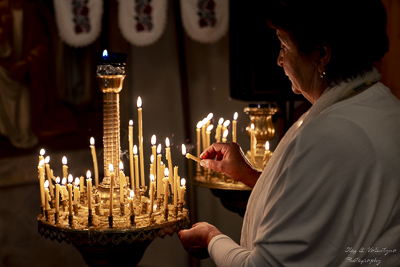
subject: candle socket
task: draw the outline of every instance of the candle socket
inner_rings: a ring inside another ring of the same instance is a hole
[[[148,205],[147,201],[142,201],[141,210],[141,214],[147,214],[147,209]]]
[[[154,223],[155,219],[154,220],[155,214],[151,213],[149,215],[149,225],[152,225]]]
[[[112,228],[113,228],[113,216],[109,216],[108,219],[109,223],[109,227]]]
[[[159,211],[160,210],[162,198],[157,198],[156,201],[157,206],[156,210]]]
[[[183,202],[179,202],[178,204],[178,208],[179,212],[182,212],[183,208]]]
[[[53,198],[50,202],[50,206],[51,208],[55,208],[55,199]]]
[[[57,212],[54,213],[55,225],[59,224],[58,223],[59,219],[59,213]]]
[[[78,215],[78,204],[73,204],[73,210],[75,215]]]
[[[98,204],[95,204],[95,213],[96,215],[100,215],[100,203],[96,203]]]
[[[63,200],[62,199],[61,204],[63,211],[66,211],[67,207],[67,200]]]
[[[165,221],[168,221],[168,217],[169,211],[168,209],[164,209],[164,217]]]
[[[88,221],[88,227],[93,226],[93,219],[92,210],[89,210]]]
[[[49,221],[49,210],[45,210],[45,215],[46,221]]]
[[[133,213],[131,216],[130,214],[130,218],[131,226],[134,227],[136,226],[135,221],[135,216]]]
[[[178,206],[175,206],[174,209],[175,213],[175,217],[178,217]]]
[[[73,227],[73,215],[69,215],[68,217],[69,225],[72,229]]]
[[[120,212],[121,216],[125,215],[125,204],[121,203],[120,204]]]

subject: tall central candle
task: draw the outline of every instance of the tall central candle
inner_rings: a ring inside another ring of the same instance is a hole
[[[135,189],[134,182],[134,166],[133,147],[133,120],[130,120],[129,123],[129,159],[130,167],[131,185],[131,189],[133,190]]]
[[[115,178],[114,169],[112,164],[109,164],[110,178],[110,195],[109,200],[110,204],[109,209],[109,216],[112,217],[113,215],[113,197],[114,189],[113,191],[114,186],[114,182]]]
[[[69,173],[68,180],[67,188],[68,192],[68,200],[69,206],[68,204],[69,211],[69,215],[71,216],[73,215],[72,202],[72,188],[73,176],[70,174]]]
[[[156,160],[157,156],[157,152],[156,139],[156,135],[153,135],[151,138],[151,142],[152,146],[151,147],[153,159],[153,163],[152,172],[156,177],[157,171],[157,167],[155,163],[154,165],[154,160]]]
[[[172,157],[170,147],[170,142],[168,136],[165,141],[166,147],[166,158],[168,162],[168,169],[172,171],[173,170],[172,167],[173,166],[172,161]],[[173,178],[172,176],[171,187],[172,193],[174,188],[173,184],[174,184]]]
[[[232,123],[232,142],[237,142],[237,123],[238,113],[236,112],[235,111]]]
[[[48,155],[45,159],[45,164],[47,176],[49,183],[49,189],[51,197],[54,197],[54,187],[52,181],[52,173],[51,171],[49,161],[50,163],[50,158]]]
[[[157,172],[156,178],[157,184],[157,198],[159,198],[161,197],[162,185],[162,181],[161,164],[161,156],[162,158],[161,151],[161,144],[159,144],[157,148],[157,168],[156,166]]]
[[[88,169],[87,174],[87,192],[88,208],[90,214],[92,209],[92,184],[91,173]]]
[[[164,210],[166,210],[168,209],[168,205],[169,189],[169,169],[167,168],[165,168],[164,175],[164,180],[163,178],[164,186]]]
[[[143,128],[142,109],[142,101],[139,95],[137,102],[138,112],[138,125],[139,137],[138,135],[139,141],[139,146],[140,164],[141,184],[141,186],[145,186],[144,173],[144,165],[143,146]],[[139,188],[139,185],[136,186]]]
[[[63,168],[62,166],[63,174],[63,178],[68,178],[68,172],[67,159],[64,155],[63,157],[62,160]]]
[[[124,192],[125,176],[123,170],[123,164],[121,160],[119,164],[120,173],[119,177],[120,191],[120,203],[123,204],[124,202]]]
[[[202,121],[200,121],[197,123],[196,130],[196,149],[197,157],[200,157],[201,151],[201,144],[200,139],[201,133],[200,133],[202,125]],[[196,167],[197,172],[199,172],[201,171],[199,162]],[[174,179],[174,189],[176,186],[176,184]],[[175,175],[174,178],[175,179]],[[175,192],[174,190],[173,192]]]
[[[45,207],[45,203],[44,186],[44,173],[43,175],[44,170],[43,169],[44,159],[41,159],[38,166],[38,175],[40,191],[41,201],[41,207],[43,208]]]
[[[90,140],[90,145],[91,151],[93,162],[94,167],[95,181],[95,187],[98,188],[99,183],[98,168],[97,157],[95,147],[95,141],[93,137],[91,137]]]
[[[133,148],[134,155],[135,171],[135,188],[139,188],[139,164],[137,152],[137,147],[135,144]]]

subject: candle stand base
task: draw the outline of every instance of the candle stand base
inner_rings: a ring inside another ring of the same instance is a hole
[[[49,210],[45,210],[45,215],[46,221],[49,221]]]
[[[73,217],[74,216],[70,215],[68,217],[69,226],[72,228],[73,228]]]
[[[129,216],[131,217],[130,218],[131,226],[134,227],[136,226],[135,219],[135,215],[133,214]]]
[[[108,219],[110,229],[111,228],[113,228],[113,216],[109,216]]]

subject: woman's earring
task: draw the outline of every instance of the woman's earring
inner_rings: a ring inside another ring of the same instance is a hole
[[[320,77],[321,79],[325,77],[326,74],[323,70],[320,74]]]

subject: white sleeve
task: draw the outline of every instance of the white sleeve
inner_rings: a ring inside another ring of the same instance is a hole
[[[221,234],[212,238],[208,246],[208,251],[211,257],[217,266],[222,267],[240,266],[248,257],[251,252],[248,250],[240,246],[227,236],[225,235]]]

